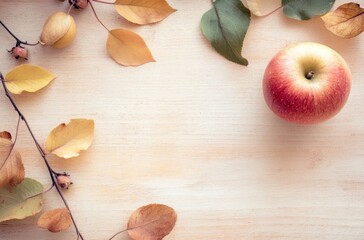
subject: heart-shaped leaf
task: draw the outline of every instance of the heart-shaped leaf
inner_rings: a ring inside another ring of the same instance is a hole
[[[52,210],[46,212],[42,214],[38,220],[37,224],[40,228],[44,228],[49,230],[50,232],[54,232],[54,233],[62,231],[68,229],[71,225],[71,217],[70,213],[67,208],[60,208]]]
[[[41,195],[43,188],[42,184],[34,180],[29,178],[25,178],[22,183],[13,188],[11,192],[4,188],[0,188],[0,222],[13,219],[23,219],[27,217],[32,216],[40,212],[42,207],[42,202]]]
[[[5,78],[5,82],[6,86],[11,93],[16,94],[20,94],[24,91],[33,93],[45,87],[53,80],[54,80],[56,76],[45,69],[31,64],[23,64],[16,67],[6,74]]]
[[[247,5],[250,10],[254,15],[259,16],[265,16],[269,14],[275,10],[281,7],[281,0],[268,0],[270,1],[264,0],[246,0]]]
[[[117,11],[120,15],[129,21],[138,24],[147,24],[159,22],[167,17],[171,14],[176,11],[176,10],[171,7],[165,0],[116,0],[114,4]]]
[[[45,145],[47,152],[54,154],[62,158],[69,158],[78,156],[80,153],[80,151],[88,149],[92,142],[94,134],[94,121],[86,119],[72,119],[69,124],[62,123],[51,131],[47,138]]]
[[[124,29],[115,29],[110,31],[107,41],[107,49],[112,58],[118,63],[125,66],[138,66],[146,63],[155,61],[144,40],[137,34],[131,31]]]
[[[14,149],[14,145],[11,140],[11,135],[6,135],[8,136],[0,137],[0,187],[4,187],[11,191],[13,187],[14,187],[22,182],[25,176],[25,171],[20,154]]]
[[[330,12],[321,17],[324,22],[326,28],[334,34],[343,38],[352,38],[358,35],[364,31],[364,8],[361,8],[359,4],[354,3],[350,2],[352,3],[347,3],[342,5],[332,12]]]
[[[135,240],[160,240],[170,233],[174,227],[177,219],[177,215],[173,208],[165,205],[159,204],[151,204],[142,207],[133,212],[129,219],[127,229],[128,227],[128,233],[131,238]]]
[[[332,7],[335,1],[336,0],[282,0],[282,4],[284,13],[287,17],[298,20],[308,20],[315,16],[323,15],[324,14],[328,12]]]
[[[249,9],[245,8],[240,0],[216,0],[213,4],[213,8],[204,14],[201,20],[201,29],[203,34],[210,42],[217,52],[229,60],[236,63],[244,65],[248,65],[248,62],[241,54],[243,43],[246,33],[250,23],[250,13]]]

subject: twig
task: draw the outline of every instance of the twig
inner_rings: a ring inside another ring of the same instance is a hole
[[[88,1],[93,12],[96,18],[101,25],[109,32],[111,31],[102,23],[102,22],[99,18],[93,6],[91,1],[89,0]]]
[[[63,202],[65,206],[68,210],[69,212],[74,226],[78,237],[82,240],[84,240],[84,239],[79,230],[73,216],[68,204],[61,191],[57,183],[56,177],[59,173],[55,172],[51,167],[46,157],[46,155],[41,146],[35,137],[25,117],[16,104],[12,98],[6,86],[5,81],[5,80],[2,74],[0,72],[0,79],[7,98],[8,98],[15,110],[18,114],[20,119],[24,122],[37,148],[45,163],[51,178],[52,184],[56,189]]]
[[[33,44],[29,43],[26,40],[25,42],[21,40],[13,34],[5,24],[1,21],[0,22],[0,23],[5,29],[16,41],[16,45],[17,47],[21,45],[21,44],[31,46],[35,46],[39,44],[41,42],[37,41],[39,42]]]

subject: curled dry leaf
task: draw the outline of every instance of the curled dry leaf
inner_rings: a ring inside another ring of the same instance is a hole
[[[259,16],[264,16],[269,14],[280,7],[282,1],[280,0],[268,0],[270,1],[264,0],[246,0],[247,5],[250,10],[254,15]]]
[[[151,204],[142,207],[133,212],[129,219],[127,227],[129,236],[135,240],[160,240],[170,233],[174,227],[177,219],[177,215],[173,208],[165,205],[159,204]]]
[[[14,149],[13,142],[9,139],[9,135],[5,135],[5,137],[0,137],[0,187],[4,187],[11,191],[14,187],[22,182],[25,176],[25,171],[20,154]]]
[[[124,29],[115,29],[110,31],[107,41],[107,49],[112,58],[118,63],[125,66],[138,66],[146,63],[155,61],[144,40],[137,34],[131,31]]]
[[[4,188],[0,188],[0,222],[1,222],[13,219],[23,219],[27,217],[32,216],[40,212],[42,208],[42,201],[41,194],[43,190],[43,185],[35,180],[29,178],[25,178],[22,183],[13,188],[11,192]]]
[[[62,158],[69,158],[78,156],[80,153],[80,151],[88,149],[92,142],[94,134],[94,121],[87,119],[72,119],[67,125],[63,123],[58,126],[51,131],[47,138],[45,145],[47,152],[54,154]]]
[[[216,51],[230,61],[247,66],[248,62],[241,54],[244,39],[250,23],[250,11],[244,6],[240,0],[217,0],[213,2],[213,8],[206,12],[201,19],[201,29],[203,34],[209,41]]]
[[[56,48],[64,48],[72,43],[76,35],[76,25],[73,17],[70,15],[63,12],[55,12],[48,18],[43,27],[43,30],[40,37],[40,41],[42,44],[52,46]]]
[[[129,21],[138,24],[147,24],[159,22],[167,17],[171,14],[176,11],[176,10],[171,7],[165,0],[116,0],[114,4],[117,11],[120,15]]]
[[[5,82],[6,86],[11,93],[16,94],[20,94],[24,91],[29,92],[36,92],[41,89],[47,86],[50,82],[56,78],[56,76],[45,69],[35,65],[29,64],[23,64],[14,68],[6,74],[5,78]]]
[[[42,214],[38,220],[37,225],[41,228],[47,229],[51,232],[55,233],[64,230],[68,229],[71,225],[71,218],[70,213],[67,208],[60,208],[52,210],[46,212]]]
[[[361,8],[359,4],[351,2],[352,3],[347,3],[342,5],[332,12],[330,12],[325,15],[321,17],[324,22],[325,27],[330,31],[336,35],[343,38],[352,38],[358,35],[364,31],[364,8]]]

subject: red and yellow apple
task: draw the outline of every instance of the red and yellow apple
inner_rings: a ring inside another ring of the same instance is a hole
[[[275,114],[284,119],[293,122],[304,124],[309,124],[318,123],[328,119],[336,115],[345,104],[348,98],[351,87],[351,73],[344,59],[334,50],[324,45],[311,42],[302,43],[291,45],[278,52],[272,59],[266,68],[263,80],[263,89],[265,101],[269,107]]]

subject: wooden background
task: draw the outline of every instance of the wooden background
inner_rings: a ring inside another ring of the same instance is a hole
[[[95,139],[91,148],[79,157],[68,160],[52,159],[51,163],[56,170],[69,172],[75,184],[65,194],[86,240],[108,239],[117,231],[125,228],[129,216],[134,209],[149,203],[162,203],[172,206],[178,213],[177,225],[167,240],[209,240],[213,239],[260,240],[363,240],[364,234],[364,34],[351,40],[340,39],[326,30],[320,18],[305,22],[287,19],[281,10],[266,18],[253,17],[243,48],[243,55],[251,61],[248,67],[231,63],[217,54],[201,34],[199,24],[202,14],[211,8],[210,0],[168,0],[178,11],[162,22],[154,25],[138,27],[123,20],[110,5],[93,3],[100,17],[109,28],[123,27],[134,30],[144,37],[157,61],[137,68],[118,66],[108,55],[105,47],[107,32],[98,24],[90,8],[83,11],[72,10],[78,26],[78,36],[71,47],[61,50],[38,46],[30,49],[30,63],[46,67],[59,77],[45,89],[35,94],[24,94],[14,98],[26,116],[39,141],[43,142],[51,129],[60,123],[76,117],[94,118],[96,126]],[[335,118],[319,125],[305,126],[290,124],[279,119],[267,108],[262,95],[262,78],[266,65],[273,55],[288,44],[303,41],[312,41],[328,45],[337,51],[347,60],[353,75],[352,91],[346,106]],[[21,38],[28,41],[37,41],[45,20],[52,12],[69,8],[67,4],[56,1],[1,0],[0,5],[0,18]],[[22,221],[10,221],[0,224],[0,240],[42,239],[52,240],[75,239],[73,228],[63,233],[55,234],[36,228],[36,216]],[[26,129],[22,125],[17,146],[24,159],[27,175],[49,185],[47,172]],[[0,99],[0,129],[14,132],[17,116],[1,90]],[[0,69],[4,74],[19,63],[5,52],[14,45],[13,39],[4,31],[0,30],[1,50]],[[53,191],[44,196],[45,209],[62,206],[57,194]],[[334,8],[347,1],[337,0]],[[116,239],[129,239],[125,234]]]

